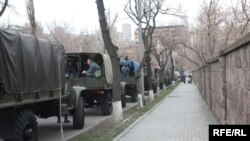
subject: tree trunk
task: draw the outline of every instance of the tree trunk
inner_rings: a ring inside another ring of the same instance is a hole
[[[159,74],[159,81],[160,81],[162,85],[162,89],[165,84],[164,80],[165,78],[164,74],[163,76],[164,70],[164,68],[161,68]],[[163,88],[163,90],[164,90],[164,89]]]
[[[0,12],[0,18],[2,16],[8,5],[8,0],[5,0],[5,1]]]
[[[174,71],[175,67],[174,69],[174,63],[172,53],[172,51],[170,51],[170,55],[171,67],[171,80],[174,81]]]
[[[151,63],[151,59],[149,54],[148,53],[145,57],[147,58],[145,58],[146,60],[146,65],[147,73],[146,82],[148,86],[149,100],[152,101],[154,100],[154,96],[152,84],[152,76]]]
[[[28,18],[30,23],[31,29],[32,30],[31,33],[36,36],[36,31],[37,25],[36,27],[35,13],[34,4],[33,0],[28,0],[30,1],[27,1],[26,5]]]
[[[159,94],[160,90],[160,72],[161,71],[157,70],[157,77],[156,82],[157,80],[157,87],[156,85],[157,90],[157,94]]]
[[[113,114],[114,120],[117,122],[123,119],[122,107],[121,100],[121,83],[120,85],[121,80],[119,59],[117,53],[117,51],[118,47],[117,47],[112,43],[109,30],[106,19],[105,14],[105,10],[103,2],[103,0],[96,0],[99,18],[100,27],[101,27],[102,36],[105,48],[106,48],[109,55],[111,59],[112,64],[113,78],[112,92],[113,94],[113,108],[114,106]]]

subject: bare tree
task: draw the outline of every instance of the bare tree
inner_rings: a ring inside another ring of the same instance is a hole
[[[250,11],[249,7],[250,5],[250,1],[246,0],[232,0],[231,6],[225,8],[219,4],[219,0],[212,0],[206,1],[204,0],[201,11],[198,17],[198,21],[197,25],[193,28],[189,34],[189,40],[182,44],[182,47],[178,50],[178,54],[193,63],[197,67],[205,65],[212,58],[218,55],[220,51],[243,36],[250,31]]]
[[[165,36],[164,38],[164,34],[160,34],[160,36],[156,40],[152,48],[153,48],[153,53],[156,60],[160,68],[160,72],[159,77],[161,82],[163,82],[163,74],[166,67],[168,63],[169,59],[169,49],[166,42],[167,42]]]
[[[223,37],[226,37],[222,39],[224,44],[224,47],[228,46],[227,45],[232,43],[240,38],[250,31],[249,23],[250,21],[250,11],[249,7],[250,5],[250,1],[244,0],[236,0],[234,4],[232,0],[231,7],[226,8],[224,11],[225,11],[224,21],[224,26],[222,26],[222,29]]]
[[[202,34],[198,31],[200,30],[194,29],[194,31],[191,31],[188,36],[189,39],[181,43],[180,42],[180,47],[179,47],[177,52],[178,54],[179,55],[187,60],[196,66],[196,68],[205,65],[207,61],[204,54],[205,54],[205,46],[202,45],[201,42],[200,34]]]
[[[199,35],[202,36],[203,39],[201,40],[206,41],[202,44],[207,48],[205,48],[207,53],[205,54],[204,54],[207,60],[209,60],[217,55],[218,52],[220,51],[218,46],[219,32],[220,32],[219,28],[223,21],[223,16],[222,11],[223,13],[221,6],[220,8],[219,1],[217,0],[209,0],[208,4],[207,1],[204,1],[201,13],[198,18],[199,26],[200,30],[204,33]]]
[[[163,6],[165,4],[165,0],[143,0],[142,3],[142,16],[138,16],[138,0],[129,0],[124,9],[127,14],[136,25],[138,25],[140,21],[141,22],[143,27],[143,31],[142,36],[144,44],[145,50],[143,60],[141,60],[138,71],[139,73],[142,68],[142,67],[146,62],[147,74],[147,82],[150,90],[152,91],[152,83],[151,78],[152,74],[151,65],[151,60],[150,53],[152,52],[153,40],[153,34],[156,27],[156,19],[158,15],[163,14],[175,15],[177,10],[173,9],[164,9]]]
[[[197,66],[198,67],[205,65],[208,61],[209,60],[218,55],[221,49],[221,45],[222,39],[225,36],[222,36],[222,32],[221,28],[224,23],[223,22],[225,18],[224,16],[224,12],[219,4],[219,0],[209,0],[208,2],[204,0],[203,3],[201,11],[198,17],[198,21],[197,25],[194,29],[193,28],[189,34],[189,39],[182,43],[180,49],[178,50],[178,54]]]
[[[117,23],[118,15],[117,13],[114,17],[111,17],[110,10],[109,8],[108,10],[105,14],[107,21],[108,27],[110,34],[112,42],[116,45],[118,44],[118,36],[117,31],[115,25]],[[100,52],[106,53],[107,51],[104,46],[103,39],[102,41],[102,37],[101,33],[102,34],[100,30],[97,30],[95,34],[95,36],[96,40],[92,43],[94,43],[96,47],[100,47],[101,49],[97,51]]]
[[[175,69],[173,57],[173,52],[177,46],[178,44],[177,40],[178,42],[177,36],[176,29],[169,31],[166,33],[164,33],[165,39],[166,37],[166,41],[165,43],[167,47],[168,45],[169,53],[170,60],[171,66],[171,80],[174,80],[174,71]]]
[[[242,22],[241,28],[241,32],[240,30],[241,35],[243,35],[247,29],[248,26],[250,21],[250,1],[248,0],[240,0],[241,10],[242,15],[240,16],[238,15],[239,18],[236,19],[242,18],[241,19],[241,24]]]
[[[122,120],[123,118],[121,100],[121,92],[120,85],[121,79],[120,68],[120,64],[117,52],[118,48],[117,46],[116,46],[112,43],[109,30],[105,15],[105,10],[103,2],[103,0],[96,0],[98,13],[99,17],[99,21],[100,25],[105,48],[107,49],[108,53],[110,56],[112,64],[113,78],[113,85],[112,90],[114,103],[113,101],[114,108],[115,106],[114,111],[113,116],[114,114],[114,119],[116,122]]]
[[[15,28],[14,30],[17,30],[27,34],[30,34],[32,30],[32,28],[29,23],[26,23],[23,25]],[[40,38],[43,38],[44,37],[43,28],[42,24],[39,22],[37,22],[36,25],[36,36]]]
[[[37,28],[35,17],[35,11],[34,4],[33,0],[26,0],[26,8],[29,21],[30,25],[32,30],[31,31],[32,34],[36,36]]]
[[[178,52],[179,48],[182,44],[182,43],[186,42],[188,34],[188,30],[186,26],[173,24],[174,25],[158,27],[156,31],[158,34],[155,35],[157,39],[158,37],[158,43],[164,50],[167,54],[168,55],[164,57],[170,57],[166,60],[167,62],[169,58],[169,60],[171,67],[171,80],[174,80],[174,72],[176,67],[174,63],[174,59],[176,56],[176,52]]]

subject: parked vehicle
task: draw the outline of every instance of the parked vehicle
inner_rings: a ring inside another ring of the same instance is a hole
[[[66,82],[67,87],[79,87],[81,88],[77,91],[80,91],[80,96],[84,98],[84,107],[87,108],[95,106],[99,106],[103,115],[110,115],[112,112],[112,102],[113,98],[112,87],[113,79],[112,66],[110,58],[107,54],[97,53],[80,52],[76,53],[68,53],[66,54],[66,58],[67,64],[70,60],[77,71],[75,75],[68,76]],[[88,70],[90,65],[86,64],[88,58],[91,58],[99,67],[100,65],[101,73],[100,77],[88,77],[80,73],[84,70]],[[122,105],[126,104],[125,99],[123,94],[121,94],[122,96]],[[122,86],[121,84],[121,89],[125,89]]]
[[[16,31],[6,30],[0,30],[0,138],[7,140],[23,141],[30,140],[38,141],[37,124],[37,117],[42,118],[47,118],[53,116],[58,116],[68,114],[73,115],[73,128],[79,129],[84,127],[84,117],[83,98],[78,91],[82,88],[76,87],[71,88],[71,92],[67,93],[64,92],[65,80],[65,70],[64,49],[62,45],[53,43],[43,40],[38,40],[36,37],[23,34]],[[60,106],[62,110],[60,115]]]
[[[127,95],[131,97],[131,101],[134,102],[138,101],[137,100],[137,80],[135,75],[137,72],[137,68],[138,70],[139,63],[136,62],[131,60],[127,60],[129,64],[129,66],[125,66],[123,65],[127,63],[121,63],[125,60],[123,59],[120,60],[121,64],[120,62],[121,66],[120,64],[121,72],[121,81],[125,83],[125,95]],[[123,68],[126,67],[128,67],[128,71],[127,73],[129,74],[124,74],[127,72],[123,72]]]

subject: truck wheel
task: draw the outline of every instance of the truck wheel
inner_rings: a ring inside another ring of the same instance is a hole
[[[14,121],[13,126],[14,135],[13,136],[14,139],[12,140],[25,141],[38,141],[37,121],[35,116],[33,112],[31,110],[25,109],[20,111],[19,111]]]
[[[102,94],[101,106],[101,110],[103,115],[110,115],[112,112],[113,108],[112,104],[112,100],[110,92],[105,93],[103,96]]]
[[[122,94],[121,98],[122,102],[122,108],[125,108],[126,106],[126,99],[125,94]]]
[[[73,128],[76,129],[82,129],[84,127],[85,121],[85,115],[84,106],[83,97],[79,97],[78,103],[75,109],[74,108],[73,117]]]

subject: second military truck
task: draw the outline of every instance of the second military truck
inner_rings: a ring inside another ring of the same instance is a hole
[[[76,69],[75,74],[71,74],[67,76],[66,88],[75,87],[81,87],[80,91],[81,95],[84,99],[84,107],[87,108],[95,106],[101,107],[100,108],[103,115],[110,115],[112,112],[113,107],[112,106],[113,95],[112,91],[113,75],[112,70],[112,66],[110,58],[107,54],[99,53],[80,52],[76,52],[74,53],[67,53],[66,56],[66,60],[68,65],[66,68],[70,65],[75,71]],[[94,62],[100,67],[101,71],[101,73],[99,77],[89,77],[82,74],[82,71],[87,70],[89,69],[89,65],[86,63],[88,59],[90,59]],[[121,95],[123,107],[126,105],[125,102],[124,94],[122,93]],[[122,92],[124,92],[124,88],[122,84],[121,86]]]

